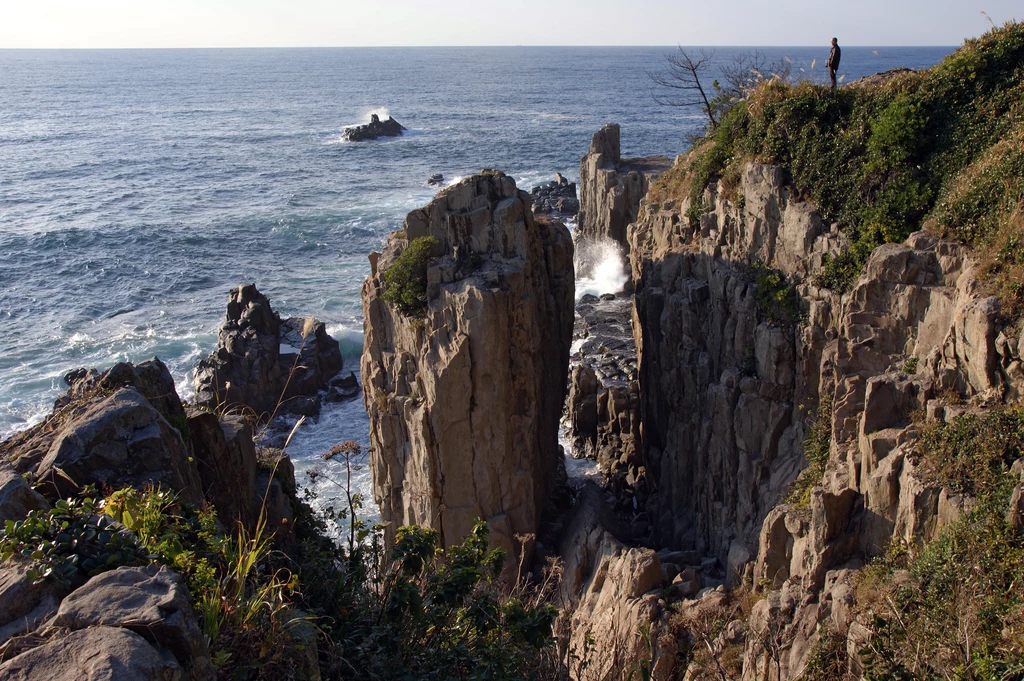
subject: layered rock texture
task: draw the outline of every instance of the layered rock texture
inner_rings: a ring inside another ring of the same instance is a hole
[[[622,159],[621,154],[619,124],[609,124],[600,129],[593,137],[588,153],[582,158],[580,170],[580,207],[578,219],[577,238],[593,240],[609,239],[624,249],[628,249],[627,226],[636,220],[641,202],[648,190],[650,181],[671,167],[671,159],[662,156]]]
[[[999,403],[1019,397],[1024,385],[1019,338],[1000,326],[998,299],[982,295],[975,265],[964,248],[919,232],[903,243],[878,247],[850,291],[842,295],[816,287],[810,273],[819,271],[824,257],[846,246],[836,227],[824,223],[814,206],[795,197],[780,168],[749,163],[733,194],[720,184],[707,188],[699,220],[687,219],[688,203],[645,204],[630,232],[646,475],[655,491],[647,502],[657,544],[704,555],[703,572],[737,587],[742,581],[769,590],[745,622],[729,631],[745,648],[742,678],[794,678],[802,673],[822,623],[848,635],[852,661],[866,639],[864,625],[849,621],[856,571],[892,541],[915,546],[932,538],[959,517],[969,500],[920,476],[913,452],[920,430],[914,419],[946,420],[965,410],[959,403]],[[816,414],[827,422],[828,464],[804,503],[779,505],[791,483],[807,465],[802,445]]]
[[[573,319],[572,239],[563,224],[534,219],[528,194],[517,189],[511,178],[489,171],[446,189],[424,208],[408,214],[403,230],[391,234],[382,254],[371,255],[372,274],[363,285],[365,341],[362,363],[364,398],[371,422],[371,464],[381,517],[391,528],[414,523],[438,529],[446,546],[462,541],[477,516],[489,521],[493,540],[517,554],[523,548],[516,536],[536,534],[540,512],[556,481],[560,453],[557,441],[558,422],[564,397]],[[387,270],[412,242],[427,236],[436,240],[425,274],[426,301],[421,314],[406,317],[384,300]]]
[[[310,318],[288,318],[283,320],[271,309],[270,301],[250,283],[230,290],[225,321],[218,332],[218,348],[198,365],[194,379],[197,405],[209,408],[221,407],[229,410],[248,409],[262,420],[286,413],[315,415],[320,409],[320,392],[326,390],[328,399],[354,397],[359,391],[353,374],[339,376],[344,363],[337,341],[327,334],[325,325]]]

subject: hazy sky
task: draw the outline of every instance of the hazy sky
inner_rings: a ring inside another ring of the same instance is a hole
[[[990,28],[982,10],[998,24],[1013,18],[1024,19],[1024,0],[621,0],[197,0],[0,0],[0,48],[320,46],[468,45],[820,45],[836,34],[845,45],[955,45]]]

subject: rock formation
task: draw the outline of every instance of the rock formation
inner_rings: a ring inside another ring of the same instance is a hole
[[[916,232],[904,243],[876,248],[852,290],[842,295],[816,287],[811,273],[821,270],[823,256],[838,253],[846,243],[836,227],[824,223],[813,205],[795,198],[781,169],[751,163],[743,172],[736,201],[727,198],[722,185],[712,185],[703,195],[704,214],[692,222],[686,217],[688,203],[645,204],[630,232],[646,473],[657,492],[647,501],[658,544],[705,555],[704,572],[735,586],[743,581],[768,590],[747,621],[743,679],[758,679],[764,659],[775,659],[782,680],[801,674],[821,624],[831,622],[848,635],[851,652],[864,644],[865,626],[848,620],[856,570],[893,540],[915,545],[933,538],[961,514],[969,500],[920,477],[912,450],[919,433],[911,414],[942,420],[963,412],[949,398],[998,402],[1022,394],[1024,375],[1020,345],[999,326],[998,300],[981,295],[974,264],[963,247]],[[830,461],[805,505],[778,504],[806,464],[801,446],[816,413],[828,422]],[[776,309],[757,290],[772,283],[758,275],[772,267],[793,290],[793,308]]]
[[[354,397],[359,391],[353,374],[339,377],[344,362],[337,341],[327,334],[325,325],[310,318],[290,318],[283,320],[272,309],[269,301],[252,283],[235,287],[230,291],[225,322],[218,332],[218,349],[199,363],[194,379],[196,404],[203,407],[248,408],[262,421],[274,415],[287,413],[313,415],[319,412],[321,390],[328,390],[328,399]]]
[[[636,220],[641,200],[646,194],[651,181],[671,166],[671,159],[661,156],[625,159],[621,158],[619,124],[608,124],[594,134],[589,151],[581,160],[580,175],[580,207],[578,219],[577,238],[593,240],[610,239],[624,249],[628,249],[627,226]]]
[[[575,217],[579,211],[580,205],[577,195],[576,183],[570,181],[557,172],[555,178],[552,182],[532,188],[530,195],[534,213],[556,214],[568,217]]]
[[[426,207],[408,214],[403,230],[391,234],[382,254],[371,254],[372,272],[363,285],[365,341],[362,363],[364,398],[371,422],[371,461],[376,499],[391,532],[399,525],[418,524],[437,528],[446,547],[463,540],[477,516],[489,521],[492,539],[518,557],[522,541],[515,536],[536,534],[542,505],[555,484],[560,453],[557,441],[558,420],[565,395],[574,290],[571,237],[564,225],[533,218],[529,195],[517,189],[512,179],[489,170],[445,190]],[[426,301],[422,312],[408,317],[384,300],[387,271],[411,244],[424,237],[434,238],[432,256],[424,274]]]
[[[391,116],[385,121],[381,121],[377,114],[371,114],[371,120],[368,124],[347,128],[342,132],[342,139],[353,142],[373,140],[383,137],[393,137],[402,135],[406,129]]]

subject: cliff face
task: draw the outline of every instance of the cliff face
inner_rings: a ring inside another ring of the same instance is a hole
[[[770,592],[754,608],[747,623],[743,679],[762,678],[764,661],[773,659],[771,678],[794,678],[802,672],[823,622],[848,636],[852,660],[870,632],[850,619],[856,570],[893,540],[914,546],[931,539],[957,519],[971,501],[920,476],[913,450],[921,415],[935,423],[964,412],[962,401],[978,405],[1018,399],[1024,386],[1023,339],[1000,327],[998,299],[981,295],[974,262],[963,247],[916,232],[905,243],[877,247],[851,291],[841,296],[815,286],[809,273],[819,271],[823,255],[841,251],[844,237],[822,221],[814,206],[794,198],[779,168],[749,164],[730,200],[721,182],[704,192],[702,213],[694,225],[687,217],[688,203],[645,204],[630,231],[631,261],[636,289],[634,327],[637,344],[647,476],[655,491],[648,503],[658,543],[715,558],[729,586],[746,581]],[[828,460],[804,503],[780,504],[791,484],[808,465],[802,447],[815,413],[827,421]]]
[[[400,525],[418,524],[439,530],[445,547],[463,540],[477,516],[489,521],[493,540],[517,555],[522,546],[516,535],[536,534],[541,509],[556,481],[560,453],[557,441],[558,420],[564,398],[573,319],[574,286],[571,237],[563,224],[535,220],[528,195],[501,173],[485,173],[447,189],[424,208],[408,214],[403,230],[391,234],[382,254],[371,255],[372,273],[363,286],[365,337],[362,364],[364,398],[371,422],[371,460],[376,498],[391,532]],[[437,240],[426,274],[427,301],[421,317],[405,317],[384,300],[385,272],[414,239],[430,236]]]
[[[671,160],[664,156],[627,159],[621,158],[620,129],[618,123],[605,126],[594,135],[588,153],[581,159],[580,176],[580,210],[578,218],[578,237],[594,240],[610,239],[624,249],[628,249],[627,226],[637,218],[640,202],[646,194],[651,180],[671,166]]]

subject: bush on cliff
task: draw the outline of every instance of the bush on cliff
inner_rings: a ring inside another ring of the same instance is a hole
[[[1018,679],[1024,677],[1024,552],[1024,533],[1007,521],[1008,501],[1019,478],[1010,471],[1010,463],[1024,455],[1024,409],[1018,407],[979,415],[967,415],[930,427],[919,442],[926,477],[976,496],[975,506],[925,548],[896,546],[870,566],[863,575],[857,598],[874,633],[863,653],[866,679]]]
[[[777,80],[765,82],[721,117],[718,127],[694,148],[685,167],[664,176],[653,195],[683,190],[689,198],[691,221],[703,211],[702,196],[709,183],[751,160],[780,165],[789,171],[797,191],[816,202],[825,220],[837,222],[853,243],[848,252],[826,264],[819,283],[841,291],[849,286],[873,248],[883,243],[901,241],[923,226],[986,251],[1008,251],[989,260],[990,271],[1000,276],[1020,265],[1021,222],[1005,233],[1024,201],[1024,23],[1010,23],[966,44],[932,69],[898,74],[873,85],[853,85],[834,90],[807,82],[791,85]],[[676,176],[681,172],[690,176],[686,182]]]
[[[384,273],[385,290],[382,298],[405,316],[416,317],[421,315],[426,305],[427,270],[432,253],[438,244],[437,238],[429,236],[413,239],[406,249],[388,268]]]

